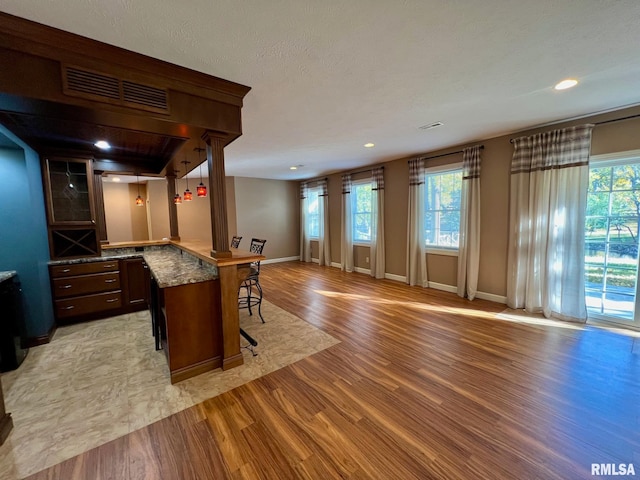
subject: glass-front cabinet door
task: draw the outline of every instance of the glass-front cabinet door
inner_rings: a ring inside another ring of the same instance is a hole
[[[50,250],[52,258],[56,259],[99,255],[99,244],[96,231],[92,165],[90,159],[47,157],[43,161],[45,182],[45,195],[47,206]]]

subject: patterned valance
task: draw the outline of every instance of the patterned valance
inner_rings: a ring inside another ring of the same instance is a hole
[[[352,185],[351,174],[345,174],[343,175],[342,176],[342,194],[350,194],[351,192]]]
[[[306,183],[301,183],[300,186],[300,199],[306,199],[308,195],[308,184]]]
[[[481,145],[470,147],[463,149],[463,180],[476,178],[480,178],[481,162]]]
[[[555,130],[526,137],[520,137],[513,140],[514,146],[514,152],[511,165],[511,174],[542,170],[564,168],[584,165],[588,165],[593,124],[584,125]]]
[[[384,167],[379,167],[372,170],[372,190],[384,190]]]
[[[322,197],[323,196],[328,196],[328,185],[327,180],[320,180],[317,185],[321,188],[321,192],[318,195]]]
[[[409,179],[410,185],[419,185],[424,183],[424,160],[420,158],[409,160]]]

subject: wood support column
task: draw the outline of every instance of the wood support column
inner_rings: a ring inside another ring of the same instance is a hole
[[[229,245],[228,224],[227,215],[225,170],[224,159],[224,146],[225,136],[219,133],[207,131],[202,137],[206,144],[207,158],[209,173],[209,196],[211,212],[212,244],[211,256],[215,258],[226,258],[232,256]]]
[[[223,348],[222,369],[227,370],[239,366],[243,364],[243,357],[240,348],[240,334],[238,300],[238,292],[241,283],[249,273],[250,269],[250,264],[243,264],[239,265],[233,264],[234,265],[218,266],[221,290],[222,333],[223,339]]]
[[[100,244],[108,244],[108,240],[106,228],[106,223],[104,203],[103,184],[103,180],[102,171],[98,171],[94,170],[93,173],[94,199],[96,222],[97,238]]]
[[[178,227],[177,206],[173,201],[176,191],[176,178],[175,174],[166,174],[167,186],[168,202],[169,216],[170,236],[170,240],[176,241],[180,240]]]

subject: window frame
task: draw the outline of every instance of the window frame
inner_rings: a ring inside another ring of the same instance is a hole
[[[373,182],[369,177],[364,179],[352,180],[351,197],[352,206],[351,204],[352,230],[352,242],[353,246],[370,247],[371,245],[371,240],[356,240],[355,235],[356,224],[355,217],[357,213],[356,207],[357,203],[357,196],[355,192],[357,187],[365,185],[370,185],[373,189]],[[370,226],[373,219],[373,213],[371,208],[370,215]]]
[[[319,203],[321,198],[320,195],[322,192],[322,188],[318,186],[313,187],[308,187],[308,198],[307,211],[305,216],[305,220],[307,224],[305,227],[307,231],[309,236],[309,240],[319,241],[319,229],[316,236],[312,235],[310,227],[310,218],[313,216],[318,218],[318,228],[320,220],[319,209],[320,208]],[[316,193],[318,200],[318,214],[311,214],[309,211],[309,207],[311,203],[311,195]]]
[[[427,198],[427,177],[430,175],[439,174],[437,175],[453,172],[459,172],[463,173],[463,162],[452,163],[425,168],[424,175],[424,186],[425,190],[424,207],[423,215],[425,218],[424,235],[425,233],[425,250],[427,254],[446,256],[459,256],[459,246],[457,247],[434,246],[427,243],[426,230]],[[462,212],[462,204],[458,210],[458,211]],[[461,178],[460,187],[462,191],[462,180]]]

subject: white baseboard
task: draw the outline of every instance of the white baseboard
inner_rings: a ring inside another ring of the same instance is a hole
[[[406,276],[397,275],[395,274],[385,273],[385,277],[383,278],[387,279],[401,282],[406,283]]]
[[[319,264],[319,258],[311,258],[311,262],[314,263]]]
[[[452,293],[457,293],[457,287],[455,286],[448,285],[429,281],[428,283],[428,287],[431,288],[435,289]]]
[[[370,275],[371,273],[370,269],[366,269],[361,267],[354,267],[354,271],[358,273],[362,273]]]
[[[296,261],[300,260],[300,256],[292,256],[290,257],[286,257],[269,259],[261,261],[261,264],[268,264],[285,262],[292,261]]]
[[[476,298],[492,301],[497,303],[506,304],[507,300],[506,296],[502,296],[494,294],[482,292],[477,292],[476,294]]]
[[[331,263],[331,267],[337,268],[341,268],[341,263],[333,262]]]

